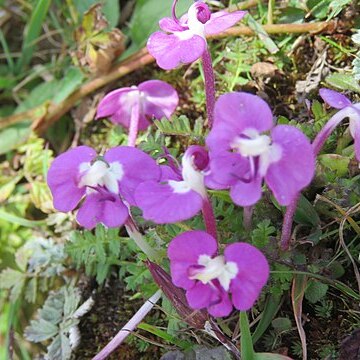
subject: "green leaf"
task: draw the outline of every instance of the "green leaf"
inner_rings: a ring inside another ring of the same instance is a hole
[[[69,360],[71,356],[71,351],[70,342],[68,338],[68,337],[63,334],[61,334],[56,336],[48,347],[47,350],[47,357],[48,359]]]
[[[3,209],[0,209],[0,219],[4,220],[8,222],[20,225],[26,227],[34,228],[45,224],[47,222],[43,221],[33,221],[22,218],[8,212]]]
[[[25,333],[24,334],[26,339],[33,342],[41,342],[45,340],[49,339],[53,337],[58,333],[59,329],[58,327],[50,322],[43,319],[38,319],[40,320],[33,320],[30,322],[30,326],[25,329]]]
[[[337,177],[342,177],[347,175],[349,171],[348,168],[350,162],[350,158],[349,157],[345,157],[337,154],[324,154],[319,156],[318,155],[318,159],[322,165],[323,165],[331,171],[335,173]]]
[[[309,282],[305,292],[305,297],[310,303],[314,304],[321,300],[323,298],[324,298],[328,290],[329,286],[320,282],[315,280],[314,280],[309,281]]]
[[[21,55],[16,65],[16,69],[19,73],[22,68],[26,65],[30,63],[34,51],[36,47],[36,41],[39,36],[42,29],[42,26],[51,3],[51,0],[37,0],[35,8],[33,11],[29,23],[26,25]]]
[[[326,21],[328,21],[334,17],[335,17],[348,5],[353,1],[351,0],[332,0],[330,4],[331,12],[328,17]]]
[[[161,120],[155,120],[154,123],[155,125],[162,133],[170,135],[186,136],[190,136],[192,132],[189,119],[185,116],[183,115],[178,116],[180,117],[174,117],[170,120],[169,120],[165,118],[160,121]]]
[[[295,222],[305,225],[317,226],[320,222],[320,219],[312,204],[302,195],[301,194],[298,204],[297,210],[296,210],[294,218]]]
[[[26,141],[31,132],[30,127],[30,123],[26,121],[8,127],[0,132],[0,155],[4,154],[14,149],[22,143]]]
[[[326,82],[330,85],[341,90],[348,90],[360,93],[360,87],[358,81],[356,80],[352,74],[348,74],[337,73],[329,75],[325,78]]]
[[[34,277],[27,283],[25,290],[25,299],[30,303],[34,303],[36,302],[37,290],[37,279],[38,278]]]
[[[286,317],[278,317],[272,321],[272,325],[274,329],[277,333],[282,333],[280,332],[288,331],[292,328],[292,324],[290,319]]]
[[[71,67],[62,79],[57,81],[56,92],[55,90],[55,95],[52,100],[55,104],[59,104],[64,100],[80,86],[85,77],[79,68]]]
[[[240,316],[241,344],[241,355],[242,359],[253,360],[255,359],[255,353],[253,348],[253,344],[248,320],[247,313],[242,311],[241,313],[240,311]]]

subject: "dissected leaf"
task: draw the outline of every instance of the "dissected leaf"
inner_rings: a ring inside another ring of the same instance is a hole
[[[313,280],[309,281],[309,282],[305,292],[305,299],[314,304],[324,298],[328,290],[329,286],[318,281]]]
[[[30,326],[27,327],[24,334],[27,340],[34,342],[41,342],[49,339],[53,337],[58,333],[59,329],[57,326],[52,323],[48,321],[43,319],[38,319],[40,320],[33,320],[30,322]]]

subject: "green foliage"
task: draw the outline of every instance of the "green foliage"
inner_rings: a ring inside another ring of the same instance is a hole
[[[121,248],[121,238],[118,229],[107,229],[102,225],[100,224],[96,227],[95,234],[89,231],[74,231],[70,237],[70,241],[65,245],[65,250],[72,260],[77,268],[78,269],[84,266],[86,275],[91,276],[96,276],[97,283],[102,284],[108,275],[111,269],[111,266],[120,264],[119,256]]]
[[[155,119],[154,123],[159,130],[164,134],[168,135],[187,136],[193,137],[199,141],[202,139],[204,131],[204,125],[203,120],[199,118],[195,122],[193,129],[191,128],[190,121],[188,117],[184,115],[177,116],[179,117],[174,116],[169,120],[165,118],[160,121]]]
[[[47,341],[51,341],[47,349],[47,357],[50,359],[69,360],[72,352],[79,344],[80,340],[80,335],[78,327],[81,317],[87,313],[93,305],[94,301],[90,298],[80,306],[81,297],[78,289],[71,286],[64,286],[57,291],[50,293],[43,306],[38,312],[37,320],[31,320],[30,325],[25,330],[25,336],[27,340],[37,343]]]
[[[305,297],[310,303],[314,304],[318,302],[323,299],[326,295],[328,290],[328,285],[315,280],[310,280],[308,283],[305,293]]]
[[[323,299],[321,301],[320,299],[320,304],[316,304],[315,307],[316,316],[320,318],[329,319],[332,317],[333,307],[333,303],[331,300],[327,300]]]
[[[271,281],[272,279],[270,290],[271,294],[279,296],[285,291],[289,290],[293,276],[291,272],[287,266],[280,264],[274,263],[273,267],[275,271],[272,275]]]
[[[55,277],[60,275],[65,269],[63,265],[65,257],[63,247],[63,245],[55,244],[52,239],[34,238],[28,240],[16,253],[15,259],[16,261],[16,267],[12,268],[7,268],[0,273],[0,288],[10,290],[10,299],[15,302],[24,291],[25,299],[31,303],[35,303],[39,292],[44,292],[48,290]]]
[[[262,248],[266,246],[269,242],[271,234],[272,236],[276,231],[276,230],[274,226],[272,226],[270,220],[266,219],[258,223],[256,228],[253,230],[251,235],[252,243],[257,247]]]
[[[348,90],[360,93],[360,85],[359,85],[357,80],[354,78],[352,74],[336,73],[334,73],[326,77],[326,81],[329,85],[334,87],[340,90]]]

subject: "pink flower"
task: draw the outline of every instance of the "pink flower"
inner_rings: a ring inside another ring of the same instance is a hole
[[[198,309],[206,308],[211,315],[221,317],[229,315],[233,307],[241,311],[245,311],[251,308],[257,299],[261,290],[266,283],[269,275],[269,267],[266,259],[260,251],[248,243],[235,243],[226,246],[223,256],[218,254],[217,243],[215,239],[204,231],[188,231],[174,238],[171,242],[168,249],[172,280],[175,285],[186,290],[186,298],[191,308]]]
[[[215,106],[214,126],[208,136],[206,142],[210,152],[210,173],[206,183],[211,187],[218,189],[230,188],[230,196],[236,204],[243,206],[250,206],[254,204],[261,198],[262,184],[264,180],[280,204],[285,206],[289,205],[298,192],[309,184],[313,177],[315,169],[315,159],[310,142],[302,132],[293,126],[283,125],[273,126],[273,115],[267,103],[259,97],[248,93],[228,93],[220,97]]]
[[[97,111],[97,118],[109,117],[112,122],[116,124],[120,124],[129,129],[132,120],[138,122],[138,130],[144,130],[150,125],[153,118],[160,119],[165,118],[169,119],[177,107],[179,99],[176,90],[170,85],[163,81],[157,80],[150,80],[142,83],[137,86],[127,87],[115,90],[106,95],[99,104]]]
[[[160,178],[160,170],[156,163],[150,156],[135,148],[123,146],[113,148],[107,151],[103,157],[97,156],[95,150],[86,146],[79,146],[60,155],[53,161],[48,172],[47,181],[53,196],[54,206],[59,211],[66,212],[74,210],[84,198],[77,215],[78,223],[88,229],[94,228],[97,223],[102,223],[108,227],[118,227],[125,223],[129,215],[129,205],[135,205],[134,190],[141,182]]]
[[[156,59],[158,66],[166,70],[174,69],[181,64],[187,64],[193,62],[202,56],[207,47],[206,36],[220,33],[226,30],[242,19],[246,12],[240,11],[229,13],[225,11],[220,11],[212,14],[206,4],[201,1],[197,1],[189,8],[188,13],[179,20],[176,17],[172,18],[164,18],[160,20],[159,25],[162,31],[155,32],[150,37],[148,41],[147,46],[149,53]]]

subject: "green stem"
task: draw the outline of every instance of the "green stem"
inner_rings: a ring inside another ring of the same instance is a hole
[[[255,352],[254,352],[252,339],[251,335],[250,330],[247,314],[246,312],[240,312],[240,319],[241,341],[241,358],[245,360],[253,360],[255,356]]]
[[[126,221],[128,222],[124,225],[130,238],[134,240],[134,241],[141,250],[147,255],[148,259],[155,261],[159,259],[160,257],[160,253],[151,247],[144,238],[143,236],[138,230],[135,224],[132,220],[133,219]]]

